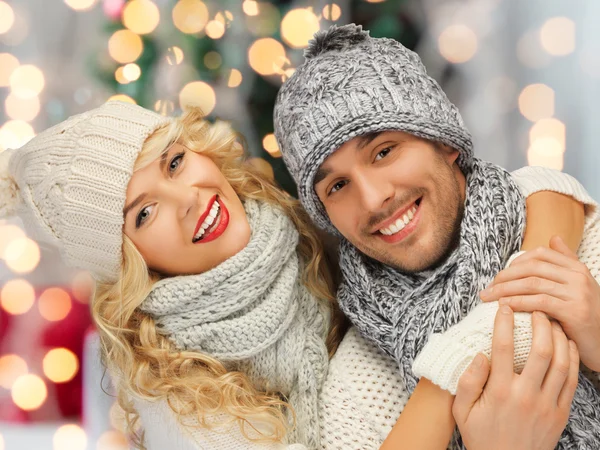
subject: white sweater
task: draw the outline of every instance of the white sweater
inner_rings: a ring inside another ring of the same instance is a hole
[[[319,409],[322,450],[365,450],[378,449],[393,427],[408,400],[408,394],[394,361],[360,336],[355,328],[350,328],[330,362],[329,371],[321,392]],[[146,445],[149,450],[211,450],[215,449],[240,450],[305,450],[303,445],[258,444],[245,439],[236,424],[218,429],[180,426],[172,412],[164,402],[136,401],[136,406],[146,433]],[[542,190],[550,190],[570,195],[586,205],[586,233],[578,254],[582,257],[592,254],[597,257],[600,238],[595,202],[577,181],[565,174],[538,167],[526,167],[512,173],[525,197]],[[493,316],[490,322],[485,322],[485,327],[493,327]],[[468,330],[473,326],[465,319]],[[431,369],[436,367],[435,362],[428,365]],[[589,262],[598,260],[585,257]],[[600,263],[593,273],[598,273]]]

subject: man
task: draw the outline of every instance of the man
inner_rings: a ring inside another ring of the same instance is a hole
[[[372,39],[359,27],[349,25],[318,33],[305,54],[307,60],[281,88],[275,109],[275,131],[285,162],[297,183],[301,201],[318,225],[341,236],[340,263],[344,278],[338,297],[342,308],[359,330],[397,361],[411,393],[417,383],[412,364],[432,334],[447,331],[474,310],[491,329],[498,303],[480,305],[479,293],[519,250],[524,230],[524,199],[513,178],[502,169],[473,157],[471,138],[456,107],[450,103],[438,84],[428,76],[417,55],[390,39]],[[592,369],[600,370],[600,353],[596,347],[600,334],[600,290],[591,273],[563,243],[555,239],[550,248],[520,255],[483,296],[489,300],[510,296],[505,302],[527,311],[542,309],[555,317],[580,350],[582,362]],[[558,445],[562,448],[600,448],[600,416],[595,410],[600,396],[589,379],[580,376],[570,419]],[[453,357],[464,350],[464,339],[452,353],[448,338],[442,352],[428,350],[434,364],[444,358],[454,365],[453,374],[464,371],[466,358]],[[552,189],[563,193],[564,178],[551,180]],[[586,245],[586,262],[591,263],[591,245]],[[521,325],[526,330],[532,320],[528,314]],[[588,201],[579,190],[574,197]],[[590,208],[590,223],[595,216]]]

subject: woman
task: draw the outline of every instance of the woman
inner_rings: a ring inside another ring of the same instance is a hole
[[[275,187],[269,179],[245,163],[237,137],[225,124],[205,122],[199,111],[191,111],[176,119],[168,119],[133,105],[113,102],[72,118],[40,134],[19,150],[0,153],[0,215],[19,212],[33,237],[57,243],[67,263],[90,271],[98,282],[91,310],[101,336],[104,360],[115,381],[131,432],[146,430],[135,437],[139,448],[277,448],[283,441],[297,448],[379,448],[408,399],[397,397],[401,383],[393,363],[351,329],[346,334],[343,320],[335,307],[332,282],[318,236],[297,202]],[[557,196],[554,200],[572,209],[573,215],[562,215],[564,222],[540,220],[560,230],[565,222],[572,226],[582,221],[583,209],[577,202]],[[447,395],[440,401],[448,405],[447,418],[452,421]],[[527,239],[524,247],[538,245]],[[410,428],[395,431],[409,435]]]

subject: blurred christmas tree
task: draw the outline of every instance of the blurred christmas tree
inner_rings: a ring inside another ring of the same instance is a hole
[[[314,33],[333,24],[359,23],[375,37],[391,37],[413,50],[419,40],[422,29],[405,0],[367,0],[307,1],[199,0],[104,0],[103,5],[107,20],[104,31],[108,37],[108,50],[92,56],[90,62],[94,75],[122,100],[130,101],[165,114],[173,114],[189,105],[200,106],[211,120],[217,118],[229,121],[245,136],[248,152],[264,166],[264,159],[272,166],[277,182],[292,195],[296,195],[296,189],[282,161],[273,134],[272,111],[277,92],[282,83],[303,60],[302,51]]]

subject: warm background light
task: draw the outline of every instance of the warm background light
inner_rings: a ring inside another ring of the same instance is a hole
[[[54,450],[86,450],[87,446],[87,437],[85,431],[77,425],[73,424],[67,424],[69,425],[64,425],[57,429],[53,438],[53,446]]]
[[[174,111],[175,107],[174,102],[173,102],[169,100],[159,100],[155,103],[154,107],[155,111],[159,113],[164,116],[171,116]]]
[[[10,118],[15,120],[30,121],[36,118],[42,108],[38,97],[22,98],[12,93],[5,98],[5,107],[6,113]]]
[[[25,280],[21,279],[12,279],[5,283],[0,292],[0,304],[4,310],[10,314],[17,315],[26,313],[33,306],[35,299],[35,291],[31,284]]]
[[[24,237],[22,238],[14,239],[6,246],[3,257],[8,267],[14,272],[20,274],[32,272],[37,266],[40,260],[40,252],[39,245],[30,238]]]
[[[65,290],[58,288],[47,288],[40,296],[37,303],[40,313],[46,320],[53,321],[59,321],[64,319],[69,313],[72,307],[70,295]]]
[[[118,30],[110,38],[108,42],[108,50],[111,57],[116,61],[122,64],[132,62],[139,58],[143,50],[143,43],[141,37],[129,30]]]
[[[224,35],[225,31],[225,25],[221,22],[217,20],[213,20],[208,22],[205,29],[207,36],[213,39],[220,39]]]
[[[153,32],[159,24],[160,18],[159,8],[150,0],[132,0],[127,2],[123,11],[123,25],[135,33],[140,34],[147,34]]]
[[[342,14],[341,8],[335,3],[329,4],[329,3],[323,7],[322,13],[324,18],[331,21],[337,21],[341,16],[341,12]]]
[[[559,144],[562,151],[564,151],[566,147],[566,126],[560,120],[553,118],[548,118],[546,119],[542,119],[537,122],[531,127],[529,135],[530,140],[530,144],[532,144],[539,139],[554,139]]]
[[[122,433],[118,431],[114,430],[110,430],[103,433],[98,440],[95,450],[128,450],[129,448],[128,442],[126,436]]]
[[[286,58],[285,50],[282,44],[278,41],[272,38],[262,38],[254,42],[248,50],[248,57],[250,65],[256,72],[262,75],[271,75],[280,72],[285,62]]]
[[[284,41],[292,48],[302,48],[307,46],[310,39],[312,39],[314,34],[320,29],[320,25],[318,17],[310,9],[300,8],[289,11],[284,17],[281,23],[281,34]]]
[[[21,376],[27,374],[28,370],[28,367],[25,361],[17,355],[13,354],[8,354],[0,357],[0,386],[6,389],[10,390],[15,380]]]
[[[528,119],[534,122],[546,118],[552,117],[554,114],[554,103],[555,95],[553,90],[545,84],[531,84],[523,89],[519,96],[518,102],[520,112]]]
[[[45,80],[43,72],[36,66],[28,64],[17,67],[10,76],[10,85],[12,93],[19,97],[24,99],[34,97],[40,94],[44,88],[45,84]]]
[[[4,255],[4,251],[9,243],[16,239],[21,238],[26,236],[24,231],[19,227],[15,225],[8,224],[6,225],[0,225],[0,259],[3,259]]]
[[[65,348],[55,348],[57,349],[50,350],[43,359],[43,370],[46,377],[55,383],[62,383],[70,381],[77,373],[79,369],[79,364],[76,354]]]
[[[231,69],[231,70],[228,81],[228,87],[236,87],[240,85],[242,81],[242,75],[240,71],[236,69]]]
[[[563,56],[571,53],[575,50],[576,34],[576,30],[575,23],[571,20],[565,17],[556,17],[545,22],[540,31],[540,38],[541,44],[545,51],[554,56]]]
[[[124,72],[124,66],[121,66],[116,69],[115,74],[115,78],[117,82],[121,84],[125,84],[129,83],[129,80],[125,77]]]
[[[90,274],[85,271],[81,271],[75,276],[71,282],[71,287],[73,296],[75,300],[83,304],[88,304],[92,295],[94,287],[94,281]]]
[[[36,410],[44,403],[47,397],[47,388],[43,380],[39,376],[31,374],[26,374],[17,378],[13,384],[11,391],[11,395],[14,403],[20,408],[27,411]]]
[[[26,143],[35,136],[35,132],[32,126],[28,123],[22,120],[8,120],[0,129],[0,150],[4,148],[18,148]],[[4,250],[0,244],[0,259],[2,259]],[[8,145],[4,146],[4,139]],[[1,227],[0,229],[0,233],[2,233]],[[1,237],[0,241],[2,241]]]
[[[280,157],[281,155],[276,139],[273,133],[271,133],[266,135],[263,139],[262,144],[263,142],[263,148],[272,156],[276,157]]]
[[[135,100],[130,97],[130,96],[123,94],[117,94],[108,98],[107,101],[120,101],[133,104],[136,104]]]
[[[75,10],[82,11],[90,9],[96,4],[97,0],[64,0],[66,4]]]
[[[9,31],[12,27],[15,21],[14,12],[9,4],[3,1],[0,1],[0,34],[3,34]]]
[[[208,9],[204,3],[199,0],[179,0],[173,9],[172,14],[174,25],[182,32],[188,34],[195,34],[201,32],[209,21],[209,14]]]
[[[463,63],[470,60],[474,56],[477,51],[478,45],[477,37],[473,30],[462,24],[458,24],[450,26],[443,30],[438,39],[438,47],[441,55],[451,63]]]
[[[543,139],[538,139],[529,147],[527,154],[529,165],[536,166],[542,166],[562,171],[564,163],[564,152],[559,142],[554,139],[548,138],[541,138]]]
[[[245,0],[242,5],[243,10],[246,15],[251,16],[255,16],[259,14],[258,4],[257,1],[251,0]]]
[[[207,68],[212,69],[217,69],[221,66],[222,62],[222,58],[220,54],[218,52],[212,51],[207,53],[206,53],[204,57],[204,63]]]
[[[212,87],[206,83],[201,81],[196,81],[187,84],[181,91],[179,95],[180,106],[182,110],[192,107],[199,107],[205,115],[210,114],[216,105],[216,96]]]
[[[179,65],[184,59],[184,54],[181,48],[177,47],[178,46],[173,46],[168,49],[166,58],[169,65]]]
[[[137,64],[133,63],[128,63],[130,64],[126,64],[123,68],[123,76],[130,82],[138,80],[141,75],[141,70],[139,66]]]
[[[12,74],[17,67],[19,67],[19,60],[13,55],[9,53],[0,53],[0,87],[6,87],[10,85],[10,78]]]

